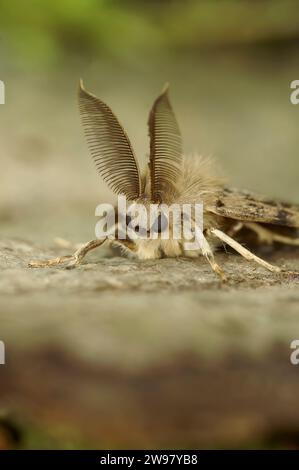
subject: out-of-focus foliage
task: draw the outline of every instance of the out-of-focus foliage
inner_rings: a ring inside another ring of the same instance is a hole
[[[139,0],[49,0],[0,0],[1,13],[0,20],[1,35],[0,46],[2,53],[7,51],[27,61],[45,64],[56,64],[74,56],[87,57],[97,55],[125,60],[140,56],[155,56],[159,57],[172,52],[178,53],[205,47],[215,47],[228,45],[266,43],[288,40],[295,40],[299,37],[298,0],[262,0],[258,1],[232,0],[157,0],[153,1]]]

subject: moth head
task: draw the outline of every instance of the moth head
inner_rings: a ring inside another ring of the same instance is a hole
[[[131,254],[141,259],[159,258],[165,255],[170,256],[178,256],[180,252],[181,241],[177,239],[174,240],[173,232],[174,222],[173,214],[164,209],[158,204],[151,206],[149,201],[145,201],[142,205],[133,203],[129,206],[125,215],[121,214],[117,214],[116,223],[117,228],[115,232],[116,238],[112,241],[112,245],[119,247],[127,254]],[[123,236],[119,237],[120,233]]]
[[[124,195],[128,201],[142,202],[146,205],[151,203],[156,204],[167,203],[175,197],[176,183],[182,172],[182,147],[180,131],[168,95],[168,86],[166,86],[154,102],[149,115],[148,128],[150,143],[150,153],[148,165],[148,176],[141,176],[140,168],[131,143],[123,127],[109,106],[96,96],[86,91],[81,80],[79,90],[79,108],[86,138],[90,151],[100,175],[108,185],[115,193]],[[165,224],[164,216],[160,212],[154,227],[158,234],[162,232]],[[132,239],[127,244],[131,246]],[[135,245],[139,242],[134,240]],[[129,221],[130,214],[127,215]]]

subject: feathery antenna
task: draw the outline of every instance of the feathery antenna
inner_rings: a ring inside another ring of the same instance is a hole
[[[82,79],[80,79],[79,86],[79,108],[85,134],[90,151],[99,172],[102,177],[111,189],[118,194],[123,194],[129,199],[135,199],[139,197],[141,190],[141,184],[140,173],[137,161],[134,154],[132,146],[126,133],[111,109],[102,101],[94,95],[85,90]]]
[[[150,112],[148,123],[150,142],[150,158],[149,162],[151,182],[151,197],[154,202],[158,202],[163,200],[163,193],[174,188],[175,181],[181,172],[182,158],[182,146],[180,130],[168,97],[168,89],[169,87],[168,82],[164,87],[162,92],[155,101]]]

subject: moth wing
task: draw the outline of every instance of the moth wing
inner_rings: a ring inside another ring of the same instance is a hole
[[[299,205],[291,204],[274,200],[246,191],[228,188],[224,188],[222,191],[218,192],[214,202],[208,205],[206,210],[220,216],[241,221],[256,222],[272,224],[280,226],[293,227],[299,228]]]

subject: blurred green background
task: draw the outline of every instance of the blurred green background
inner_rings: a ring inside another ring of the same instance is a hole
[[[294,0],[253,1],[213,0],[150,0],[54,0],[50,1],[27,0],[21,4],[16,0],[9,2],[1,2],[1,27],[9,42],[10,50],[20,58],[37,65],[59,66],[71,57],[94,60],[95,57],[121,60],[124,63],[132,63],[149,53],[150,58],[162,58],[169,54],[198,53],[199,49],[267,44],[296,40],[298,36],[298,2]]]
[[[76,93],[79,77],[83,78],[87,88],[108,102],[126,128],[140,159],[144,161],[148,148],[146,121],[151,104],[165,82],[170,82],[172,99],[181,127],[186,151],[215,156],[233,184],[284,198],[298,199],[298,128],[299,108],[290,104],[290,81],[298,79],[299,37],[298,1],[292,0],[250,1],[176,1],[161,1],[56,0],[48,1],[34,0],[2,2],[0,21],[1,80],[6,84],[6,104],[0,108],[1,156],[3,172],[0,177],[0,216],[2,233],[9,236],[18,234],[30,239],[49,240],[58,235],[75,241],[92,237],[94,228],[94,208],[100,201],[113,197],[95,172],[82,135],[76,103]]]

